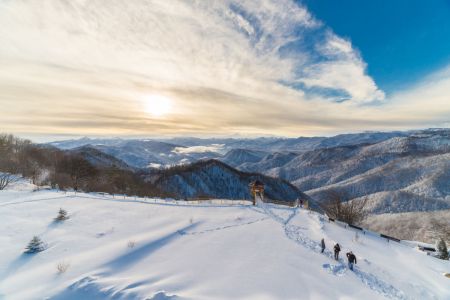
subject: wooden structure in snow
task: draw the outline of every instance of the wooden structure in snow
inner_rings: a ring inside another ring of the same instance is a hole
[[[257,180],[255,180],[249,184],[250,192],[253,198],[253,205],[256,205],[256,201],[258,195],[262,202],[263,200],[264,202],[264,185],[261,181]]]

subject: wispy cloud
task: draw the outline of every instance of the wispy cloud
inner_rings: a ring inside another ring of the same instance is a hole
[[[402,93],[388,100],[366,71],[366,64],[350,41],[336,35],[324,24],[312,17],[306,8],[290,0],[238,1],[183,1],[147,0],[119,1],[50,0],[32,1],[0,1],[0,105],[0,126],[4,131],[34,133],[99,134],[119,135],[136,134],[274,134],[293,135],[327,133],[339,131],[393,127],[410,127],[440,122],[442,113],[427,106],[412,93]],[[145,113],[142,102],[148,94],[161,94],[174,100],[173,111],[164,118],[154,118]],[[445,88],[426,85],[421,90],[430,88],[444,92]],[[417,103],[410,107],[408,100]],[[448,110],[448,102],[441,104]],[[420,116],[419,121],[410,116]],[[376,102],[379,106],[366,105]],[[389,106],[389,113],[382,112]]]

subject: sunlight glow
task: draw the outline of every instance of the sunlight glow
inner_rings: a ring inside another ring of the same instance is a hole
[[[171,99],[161,95],[153,94],[155,95],[150,95],[146,97],[144,101],[145,109],[146,112],[155,117],[161,117],[171,112],[172,106],[172,101]]]

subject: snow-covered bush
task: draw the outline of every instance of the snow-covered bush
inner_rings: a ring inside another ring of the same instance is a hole
[[[61,262],[57,264],[57,270],[58,274],[62,274],[66,272],[70,266],[70,264],[65,262]]]
[[[129,248],[134,248],[135,246],[135,242],[133,241],[128,241],[127,246]]]
[[[45,244],[38,236],[34,236],[25,249],[25,251],[23,252],[30,254],[37,253],[45,250],[46,249],[46,245]]]
[[[61,208],[60,209],[56,218],[55,217],[55,221],[63,221],[69,219],[69,217],[67,211]]]
[[[449,260],[449,255],[447,247],[445,241],[441,238],[438,243],[437,245],[438,257],[439,258],[445,260]]]

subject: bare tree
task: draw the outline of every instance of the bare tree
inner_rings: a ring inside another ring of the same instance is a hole
[[[331,191],[326,194],[326,199],[320,206],[329,217],[337,220],[345,222],[351,224],[358,224],[367,217],[367,210],[365,209],[367,204],[367,198],[360,200],[355,200],[347,201],[345,195],[336,191]]]
[[[88,178],[93,177],[97,174],[97,169],[94,167],[86,160],[81,157],[75,156],[67,156],[63,161],[60,166],[63,170],[69,174],[72,183],[71,184],[74,190],[77,191],[81,186]]]
[[[17,181],[18,179],[18,177],[17,176],[10,173],[0,173],[0,190],[4,190],[8,185]]]
[[[0,190],[4,190],[8,185],[17,181],[19,177],[16,175],[17,171],[16,164],[12,161],[8,160],[3,157],[4,158],[0,160]]]
[[[442,239],[450,243],[450,222],[447,221],[449,220],[439,220],[435,218],[432,218],[430,222],[431,231],[430,233],[433,239],[437,240]]]

